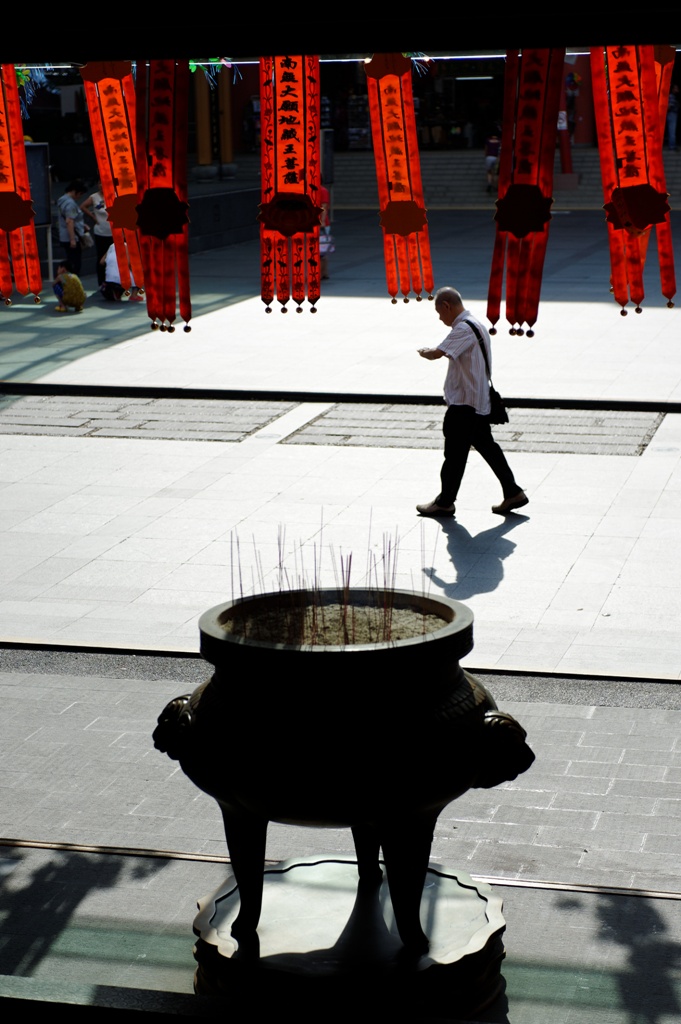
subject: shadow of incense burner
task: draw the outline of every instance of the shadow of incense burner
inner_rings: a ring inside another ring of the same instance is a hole
[[[396,925],[403,944],[416,955],[429,949],[418,912],[437,818],[444,807],[472,787],[487,788],[515,778],[535,760],[519,722],[497,709],[492,697],[476,678],[462,670],[458,661],[473,648],[473,614],[464,604],[442,597],[432,598],[401,590],[383,593],[356,589],[274,593],[222,604],[204,613],[200,618],[201,653],[215,667],[212,677],[194,692],[171,701],[162,712],[153,738],[156,747],[178,761],[187,777],[219,803],[241,905],[231,931],[243,951],[258,948],[256,931],[261,913],[267,822],[352,829],[359,870],[359,889],[380,885],[379,853],[382,849]],[[317,640],[334,611],[341,615],[340,643],[309,643],[309,636]],[[364,617],[373,617],[367,632],[383,639],[357,643]],[[282,635],[286,643],[273,643],[271,635]]]

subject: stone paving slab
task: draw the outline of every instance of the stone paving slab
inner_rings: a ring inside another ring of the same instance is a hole
[[[211,400],[147,398],[108,398],[97,395],[79,397],[50,395],[0,398],[0,434],[143,438],[239,442],[297,407],[297,403],[262,400]],[[641,455],[663,421],[663,413],[605,410],[590,412],[566,409],[531,409],[515,408],[510,410],[510,423],[493,427],[495,436],[507,451],[564,453],[626,456]],[[441,450],[444,405],[338,402],[281,440],[284,444],[327,445]]]
[[[505,450],[524,452],[546,452],[627,456],[642,455],[664,418],[661,413],[608,411],[587,412],[563,409],[532,409],[512,408],[509,412],[509,424],[494,426],[494,435]],[[285,444],[327,444],[363,447],[442,448],[442,424],[444,405],[423,406],[419,405],[339,403],[285,439]]]
[[[77,397],[53,396],[0,397],[0,433],[66,436],[156,438],[162,439],[240,441],[293,409],[296,403],[279,401],[160,399],[142,397],[114,399],[96,395]]]

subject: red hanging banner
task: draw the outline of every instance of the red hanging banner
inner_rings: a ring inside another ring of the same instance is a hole
[[[189,281],[187,166],[189,65],[186,61],[159,60],[137,63],[136,94],[138,204],[137,223],[141,246],[148,314],[154,327],[173,332],[178,295],[180,315],[185,322],[184,331],[190,331],[191,307]]]
[[[676,289],[668,199],[662,155],[664,120],[661,114],[661,90],[668,76],[656,61],[654,46],[595,47],[590,50],[594,101],[611,261],[611,289],[625,316],[628,300],[635,303],[636,312],[640,313],[644,294],[643,271],[651,225],[656,225],[662,291],[670,308]]]
[[[299,313],[306,295],[314,314],[320,294],[320,262],[319,241],[321,208],[320,201],[320,145],[319,60],[317,56],[287,55],[260,59],[261,139],[261,201],[259,214],[261,245],[261,296],[269,314],[275,295],[283,314],[287,311],[286,303],[292,298]]]
[[[542,277],[551,213],[556,138],[565,49],[527,49],[522,51],[510,51],[506,54],[504,108],[499,175],[499,196],[495,218],[497,227],[488,294],[487,316],[493,325],[490,333],[495,333],[501,310],[504,270],[506,263],[506,319],[511,325],[510,334],[523,335],[525,322],[528,326],[527,334],[531,337],[537,317]]]
[[[408,302],[409,291],[413,290],[419,302],[424,289],[431,300],[434,286],[427,220],[423,193],[411,78],[412,60],[400,54],[376,54],[365,66],[378,187],[381,226],[384,233],[384,251],[388,292],[395,304],[398,291],[402,292],[404,302]]]
[[[20,295],[34,294],[36,303],[40,302],[39,295],[42,288],[42,281],[31,199],[20,105],[15,67],[4,63],[0,68],[0,296],[7,305],[11,304],[10,296],[14,286]]]
[[[143,289],[144,277],[140,247],[137,231],[137,182],[134,147],[135,141],[135,92],[130,62],[89,63],[81,69],[103,196],[111,226],[122,286],[127,290],[133,284]]]

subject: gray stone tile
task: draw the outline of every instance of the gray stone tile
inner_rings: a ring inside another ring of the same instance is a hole
[[[674,754],[664,751],[659,751],[644,749],[640,747],[632,749],[627,746],[622,753],[622,764],[658,766],[669,767],[674,767]]]
[[[668,816],[674,818],[681,815],[681,793],[678,798],[672,799],[660,797],[655,801],[654,813],[662,815],[664,817]]]
[[[531,844],[537,832],[537,827],[535,823],[525,824],[491,821],[493,822],[479,822],[459,821],[453,827],[457,835],[465,840],[475,838],[485,842],[492,842],[502,845]]]
[[[456,822],[461,821],[490,821],[499,808],[499,802],[502,794],[483,794],[470,791],[444,809],[439,818],[439,827],[443,826],[446,821]]]
[[[556,792],[548,790],[543,791],[535,790],[514,790],[504,787],[499,794],[499,810],[505,809],[512,813],[510,809],[516,807],[520,809],[526,808],[530,811],[540,810],[555,805]],[[464,801],[468,798],[464,796],[460,799]],[[457,807],[461,801],[457,801]]]
[[[668,854],[647,850],[639,853],[634,857],[625,849],[604,848],[591,846],[584,855],[582,865],[586,871],[602,872],[600,885],[608,885],[609,872],[614,871],[631,872],[632,876],[636,874],[641,887],[655,889],[664,876],[678,876],[681,880],[681,867],[677,870],[677,865]],[[673,891],[679,891],[677,886]]]
[[[681,782],[663,780],[652,785],[649,781],[643,781],[636,779],[621,779],[613,779],[609,792],[616,796],[649,797],[676,799],[681,798]]]
[[[596,777],[585,775],[568,775],[555,776],[543,775],[538,767],[531,781],[523,782],[523,776],[506,785],[511,789],[522,793],[536,791],[541,793],[548,792],[553,794],[557,792],[580,794],[604,794],[610,791],[612,783],[608,777]]]
[[[551,803],[551,808],[570,810],[602,812],[620,814],[629,813],[642,815],[653,814],[657,801],[654,794],[643,796],[615,795],[609,788],[605,793],[596,795],[583,793],[561,792],[556,793]]]
[[[501,805],[493,815],[494,823],[508,821],[533,825],[542,830],[555,827],[565,830],[574,829],[576,834],[582,830],[593,829],[599,818],[599,812],[594,810],[555,808],[555,801],[551,808],[529,808],[514,806]]]
[[[556,847],[518,844],[501,848],[481,843],[475,852],[474,865],[470,870],[476,873],[539,880],[550,880],[566,882],[574,882],[579,879],[579,867],[584,851],[573,844]]]
[[[620,764],[609,764],[601,762],[590,762],[573,760],[567,773],[573,776],[600,777],[645,781],[652,783],[661,782],[665,775],[665,767],[656,765]]]
[[[570,748],[565,748],[567,752],[571,753],[573,761],[597,762],[611,764],[616,764],[621,762],[624,758],[625,752],[621,746],[617,745],[613,741],[613,745],[606,745],[590,746],[586,742]]]

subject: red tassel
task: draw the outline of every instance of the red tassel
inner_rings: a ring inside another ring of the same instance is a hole
[[[320,297],[321,275],[320,247],[319,232],[315,232],[306,234],[306,263],[308,270],[308,298],[311,304],[316,303]]]
[[[410,289],[410,270],[408,250],[405,237],[397,234],[395,241],[397,253],[398,271],[400,282],[400,289],[407,302]]]
[[[274,270],[275,248],[275,232],[269,231],[261,226],[261,298],[266,304],[268,311],[271,311],[271,304],[274,299]]]
[[[12,292],[13,288],[8,248],[8,236],[4,231],[0,230],[0,297],[7,305],[11,304],[10,296]]]
[[[658,258],[662,293],[667,300],[668,306],[673,306],[672,299],[676,292],[676,282],[670,218],[667,213],[664,223],[656,225],[656,231],[658,250]]]
[[[386,278],[388,294],[392,296],[393,303],[397,301],[396,297],[399,291],[398,270],[398,263],[396,249],[396,236],[388,233],[384,231],[384,259],[386,271]]]
[[[607,224],[611,266],[611,288],[616,302],[624,308],[628,301],[628,284],[626,268],[626,243],[622,232],[615,230],[612,224]]]
[[[419,243],[419,235],[413,234],[407,237],[408,251],[407,257],[408,263],[412,270],[413,286],[415,293],[419,296],[423,288],[423,282],[421,272],[421,257]]]
[[[520,324],[520,313],[517,307],[518,285],[518,274],[520,259],[521,240],[510,233],[507,242],[506,287],[506,318],[515,331],[515,324]]]
[[[26,267],[23,240],[20,232],[16,231],[9,232],[10,249],[16,290],[22,295],[26,295],[29,289],[28,276]]]
[[[541,287],[543,269],[548,242],[548,231],[535,233],[533,248],[532,270],[528,277],[526,284],[525,308],[525,320],[531,330],[537,319]]]
[[[496,333],[496,325],[500,317],[501,302],[507,237],[507,233],[497,230],[495,239],[488,292],[487,316],[492,325],[492,333]]]
[[[638,238],[627,234],[625,238],[625,263],[631,299],[637,307],[641,304],[645,295],[642,276],[643,264],[641,251]]]
[[[275,242],[275,261],[277,285],[277,300],[281,303],[283,310],[290,298],[289,246],[289,240],[279,235]]]

